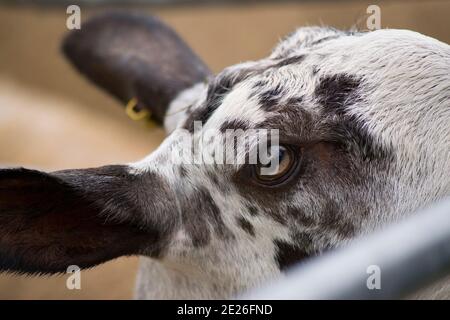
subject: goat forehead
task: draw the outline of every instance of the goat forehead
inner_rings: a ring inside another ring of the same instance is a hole
[[[219,93],[218,99],[214,102],[216,106],[207,119],[209,127],[221,127],[224,123],[236,121],[254,123],[262,122],[272,115],[271,112],[278,112],[277,106],[301,102],[302,109],[315,114],[322,106],[313,100],[318,98],[314,94],[321,85],[323,90],[327,79],[352,79],[354,87],[357,80],[366,84],[359,92],[369,101],[364,105],[355,105],[348,107],[355,115],[364,119],[368,127],[374,128],[378,133],[389,127],[394,127],[400,113],[407,116],[413,116],[405,110],[390,110],[386,107],[394,99],[399,103],[406,104],[411,103],[415,97],[437,96],[435,90],[431,92],[408,90],[408,87],[423,87],[429,79],[435,86],[439,81],[437,77],[444,78],[445,74],[431,74],[422,59],[427,56],[434,64],[433,55],[437,60],[442,49],[438,46],[447,46],[425,37],[408,31],[376,32],[355,36],[351,36],[331,30],[322,34],[323,37],[309,42],[309,46],[300,46],[285,52],[289,54],[281,58],[272,58],[236,66],[219,76],[233,80],[227,88]],[[420,108],[427,108],[422,104],[412,104],[408,112],[415,112]],[[395,91],[407,89],[399,96]],[[329,85],[337,84],[328,81]],[[446,64],[441,62],[442,68]],[[383,117],[385,121],[378,121]]]

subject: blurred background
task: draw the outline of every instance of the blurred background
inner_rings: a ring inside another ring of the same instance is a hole
[[[191,0],[89,1],[44,1],[0,1],[0,166],[24,166],[46,170],[94,166],[135,161],[143,157],[157,147],[164,137],[162,129],[149,129],[128,119],[120,104],[79,76],[63,58],[59,51],[61,39],[68,31],[66,27],[66,9],[69,4],[79,4],[83,21],[94,14],[110,8],[142,11],[156,15],[172,26],[215,72],[241,61],[258,59],[267,55],[280,38],[302,25],[327,25],[347,29],[355,25],[366,30],[366,8],[373,3],[381,7],[381,23],[383,28],[412,29],[450,44],[450,0],[336,1],[195,1]],[[128,299],[132,297],[138,258],[121,258],[82,273],[82,290],[68,290],[66,286],[67,276],[39,277],[0,275],[0,299]]]

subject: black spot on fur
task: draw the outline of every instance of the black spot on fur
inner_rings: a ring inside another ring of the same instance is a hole
[[[206,99],[202,107],[200,107],[192,112],[186,121],[184,125],[185,129],[192,133],[194,129],[194,121],[199,121],[203,124],[207,122],[214,112],[220,105],[226,94],[232,90],[234,86],[245,79],[251,72],[251,71],[245,69],[234,73],[227,73],[217,76],[209,85]]]
[[[276,109],[279,105],[279,102],[282,96],[283,91],[281,86],[279,85],[274,88],[266,91],[260,94],[259,97],[259,103],[262,109],[266,111],[272,111]]]
[[[210,170],[212,171],[207,171],[207,175],[213,185],[218,189],[220,193],[225,195],[229,193],[231,189],[230,186],[230,184],[225,181],[220,181],[219,176],[216,170]]]
[[[291,244],[281,240],[275,240],[274,242],[276,249],[275,259],[280,269],[280,270],[284,271],[289,267],[297,263],[310,256],[303,248],[293,244]]]
[[[315,95],[326,111],[335,113],[341,115],[345,113],[347,106],[353,104],[358,97],[357,90],[360,87],[361,81],[354,76],[343,74],[333,75],[322,78],[315,90]]]
[[[217,173],[216,172],[212,172],[208,171],[208,176],[213,184],[217,187],[219,187],[220,186],[220,182],[217,176]]]
[[[247,122],[243,120],[238,119],[234,119],[230,121],[226,121],[221,125],[220,130],[223,133],[225,133],[227,129],[238,130],[240,129],[245,131],[249,129],[249,126]]]
[[[205,187],[200,187],[190,198],[184,199],[183,204],[184,211],[183,212],[183,223],[193,242],[194,246],[199,247],[203,246],[209,243],[210,235],[209,226],[212,225],[214,232],[219,235],[220,238],[225,240],[233,237],[230,231],[223,222],[220,210],[214,201],[209,191]]]
[[[289,206],[287,210],[286,214],[291,217],[295,219],[302,227],[311,227],[315,225],[316,223],[315,219],[309,215],[306,214],[301,208]]]
[[[233,77],[229,76],[224,76],[216,78],[214,82],[209,85],[207,95],[206,102],[207,100],[207,105],[217,108],[220,104],[222,100],[227,93],[232,90],[233,87],[236,83]]]
[[[315,75],[320,71],[320,67],[316,65],[314,66],[313,66],[312,70],[312,74]]]
[[[208,88],[207,97],[205,102],[202,107],[200,107],[193,111],[188,118],[184,126],[191,134],[194,130],[194,122],[197,121],[201,122],[203,125],[211,117],[215,110],[219,107],[222,100],[226,93],[232,89],[232,83],[229,77],[222,77],[220,81],[215,81],[210,84]]]
[[[250,214],[250,215],[255,216],[259,215],[259,212],[257,208],[253,206],[248,206],[248,208],[247,209]]]
[[[185,123],[184,128],[188,130],[192,134],[194,130],[194,122],[197,121],[201,122],[202,126],[208,120],[216,109],[217,109],[218,105],[207,104],[194,110],[189,116]]]
[[[230,232],[223,222],[222,217],[220,210],[217,206],[208,190],[205,188],[199,188],[198,194],[199,202],[201,202],[202,210],[197,212],[208,214],[211,222],[212,222],[216,232],[224,239],[230,236]]]
[[[324,77],[315,90],[315,95],[323,108],[325,117],[329,113],[331,119],[338,115],[338,119],[326,126],[330,129],[330,138],[334,140],[349,151],[358,153],[358,156],[365,160],[384,159],[388,160],[393,156],[393,152],[389,151],[387,146],[384,147],[377,143],[368,131],[364,128],[364,124],[353,115],[349,115],[347,111],[351,105],[357,102],[363,102],[358,93],[363,89],[361,80],[354,76],[343,74]]]
[[[333,124],[329,127],[333,130],[330,138],[334,139],[342,145],[344,149],[348,152],[354,153],[364,161],[380,160],[384,160],[388,162],[394,157],[395,153],[392,151],[390,146],[381,146],[370,133],[363,127],[363,123],[351,116],[342,116],[338,123]]]
[[[277,68],[293,64],[297,64],[301,62],[305,59],[305,56],[303,55],[296,55],[298,56],[294,56],[286,58],[278,62],[271,67]]]
[[[183,178],[187,176],[187,169],[183,166],[181,165],[179,168],[180,177],[182,177]]]
[[[264,212],[271,218],[278,223],[282,225],[286,226],[288,222],[287,218],[284,213],[285,212],[281,212],[276,204],[272,203],[270,208],[268,206]]]
[[[238,218],[237,219],[238,225],[251,236],[255,236],[255,233],[253,225],[246,219],[244,217],[240,217]]]
[[[262,87],[266,86],[267,82],[264,80],[259,80],[255,82],[252,87],[257,93]]]
[[[307,251],[309,256],[311,256],[315,253],[317,253],[314,249],[314,241],[312,235],[313,232],[314,234],[314,231],[310,232],[304,232],[296,233],[293,240],[300,247],[304,248],[305,253]]]
[[[288,105],[290,106],[301,105],[303,101],[303,98],[301,97],[292,97],[288,99],[287,104]]]
[[[315,41],[311,42],[310,46],[313,47],[311,46],[317,45],[324,42],[335,39],[339,38],[342,36],[339,34],[335,35],[333,35],[324,37]]]

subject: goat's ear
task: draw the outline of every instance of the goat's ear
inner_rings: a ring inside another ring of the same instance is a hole
[[[128,222],[120,213],[122,201],[120,191],[128,187],[125,169],[120,166],[109,166],[95,169],[71,170],[49,173],[23,169],[0,169],[0,271],[10,271],[22,273],[49,273],[64,272],[69,265],[77,265],[81,267],[89,267],[120,256],[139,253],[144,243],[150,243],[159,236],[153,231],[146,230],[143,226]]]
[[[129,13],[110,12],[93,18],[82,25],[80,30],[71,31],[64,40],[62,48],[66,56],[78,69],[82,73],[95,83],[126,103],[133,98],[137,98],[137,109],[148,109],[156,121],[162,122],[168,105],[179,92],[199,82],[205,81],[210,72],[205,65],[181,39],[173,30],[155,17]]]

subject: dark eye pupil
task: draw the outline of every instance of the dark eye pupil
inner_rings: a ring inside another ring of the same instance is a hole
[[[286,149],[284,147],[280,146],[279,145],[278,152],[278,164],[280,164],[284,158],[286,153]],[[271,162],[273,162],[274,158],[273,156],[272,158],[273,160],[270,161],[266,164],[261,165],[261,167],[269,167],[271,166]]]
[[[270,159],[268,164],[259,163],[259,164],[253,167],[255,176],[254,176],[259,184],[272,185],[276,185],[285,181],[290,177],[295,170],[298,158],[293,150],[290,146],[286,147],[282,146],[277,147],[279,148],[271,148],[272,153],[269,155]]]
[[[279,164],[283,159],[285,155],[286,151],[286,149],[285,148],[280,146],[279,149]]]

